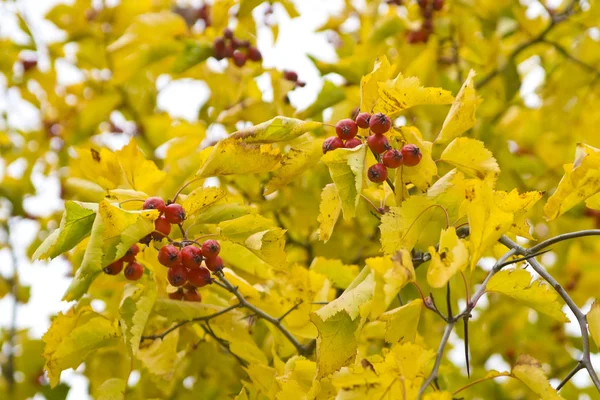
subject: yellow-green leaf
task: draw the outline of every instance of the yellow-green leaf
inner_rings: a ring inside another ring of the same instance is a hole
[[[530,233],[531,227],[527,219],[527,215],[531,208],[543,197],[543,192],[535,191],[527,192],[519,194],[516,188],[510,192],[498,191],[494,192],[495,201],[501,210],[515,214],[514,215],[514,221],[509,231],[515,234],[532,240],[534,239]]]
[[[373,303],[371,307],[370,319],[376,319],[381,314],[387,310],[389,306],[395,298],[400,289],[410,282],[415,280],[415,273],[410,252],[404,249],[401,249],[392,256],[369,258],[365,260],[366,264],[371,270],[374,276],[375,284],[373,295]]]
[[[206,160],[196,175],[202,177],[232,175],[235,174],[247,174],[273,171],[279,167],[281,158],[281,153],[279,149],[269,144],[252,144],[246,143],[242,140],[233,138],[228,138],[220,142],[215,146],[204,151],[210,152]]]
[[[503,270],[494,275],[487,284],[486,291],[491,292],[501,293],[514,299],[534,309],[555,319],[560,322],[569,322],[569,320],[562,311],[557,293],[549,286],[542,281],[536,281],[531,284],[531,275],[525,269],[516,269],[514,270]]]
[[[475,90],[474,84],[475,70],[470,70],[467,78],[456,97],[448,114],[444,122],[441,130],[435,141],[437,143],[447,143],[474,126],[476,122],[476,110],[481,101],[478,97]]]
[[[339,197],[338,190],[335,184],[327,184],[324,188],[321,194],[320,211],[317,219],[319,223],[319,240],[326,242],[329,240],[332,234],[336,223],[339,217],[341,210],[341,201]]]
[[[202,211],[220,200],[226,196],[228,192],[216,187],[203,187],[196,189],[189,194],[182,203],[188,218]]]
[[[405,305],[386,312],[380,315],[380,319],[386,322],[385,337],[385,341],[389,343],[395,343],[401,341],[407,341],[414,342],[415,340],[423,303],[421,299],[416,299]]]
[[[390,64],[386,56],[381,56],[376,60],[373,71],[363,76],[360,82],[361,97],[360,110],[366,112],[372,112],[379,97],[379,82],[383,82],[391,79],[396,69],[396,66]]]
[[[117,378],[112,378],[107,380],[100,386],[98,388],[95,394],[95,398],[98,400],[123,400],[125,397],[126,383],[123,379]]]
[[[322,126],[322,123],[314,121],[305,121],[293,118],[279,116],[270,120],[243,130],[238,131],[232,134],[231,138],[240,140],[246,143],[273,143],[292,140],[307,132],[314,130]]]
[[[133,355],[137,353],[143,331],[157,296],[157,287],[153,280],[149,279],[143,284],[133,284],[127,287],[124,292],[119,309],[120,324],[124,340],[126,345]]]
[[[450,227],[441,232],[438,251],[433,247],[428,248],[432,258],[427,273],[427,280],[430,286],[436,288],[441,288],[459,271],[464,270],[468,264],[469,260],[469,253],[466,242],[462,239],[458,238],[454,227]]]
[[[596,344],[596,346],[600,348],[600,303],[596,299],[587,315],[587,319],[588,327],[590,333]]]
[[[366,145],[361,145],[352,149],[339,149],[329,152],[322,157],[323,162],[328,166],[331,177],[337,188],[339,196],[341,201],[344,219],[348,220],[354,217],[363,187],[364,173],[364,166],[366,154]]]
[[[166,173],[157,168],[153,161],[147,160],[145,156],[141,153],[137,146],[135,141],[131,140],[125,147],[115,153],[117,159],[124,173],[125,180],[133,190],[150,193],[156,190],[162,183],[166,177]]]
[[[496,178],[499,175],[500,171],[497,161],[489,150],[485,148],[484,143],[478,140],[469,138],[460,137],[454,139],[446,148],[440,157],[440,160],[444,161],[454,166],[465,173],[471,175],[480,179],[484,179],[489,176]]]
[[[63,253],[71,249],[90,234],[97,209],[97,204],[93,203],[86,203],[70,201],[65,201],[65,210],[59,228],[50,234],[38,248],[32,257],[34,259],[41,260],[54,258]]]
[[[541,365],[537,360],[530,356],[526,355],[522,355],[517,359],[516,363],[511,372],[513,376],[521,381],[526,385],[537,395],[543,400],[564,400],[550,384],[541,367]]]
[[[315,257],[310,266],[310,270],[327,277],[335,288],[346,289],[358,274],[359,269],[358,265],[347,265],[342,263],[342,261],[335,259],[329,259],[322,257]]]

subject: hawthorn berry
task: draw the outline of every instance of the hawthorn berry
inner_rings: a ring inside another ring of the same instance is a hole
[[[20,61],[24,71],[26,72],[36,67],[38,63],[38,61],[34,59],[24,59]]]
[[[211,258],[206,258],[205,261],[206,266],[210,271],[215,272],[223,269],[224,263],[223,265],[223,260],[218,256]]]
[[[169,268],[173,267],[180,263],[181,259],[181,255],[179,249],[173,245],[169,244],[164,246],[159,250],[158,255],[158,261],[163,265]]]
[[[403,157],[402,153],[398,150],[394,149],[392,149],[385,152],[382,157],[382,163],[388,168],[397,168],[403,164]]]
[[[144,267],[140,264],[136,262],[132,262],[127,265],[124,271],[125,278],[129,280],[134,280],[132,281],[139,280],[142,276],[144,271]]]
[[[182,300],[184,297],[184,291],[181,289],[177,289],[176,291],[168,294],[168,296],[170,299],[177,300]]]
[[[136,256],[139,252],[139,248],[136,243],[129,248],[125,254],[121,259],[125,262],[134,262],[136,258]]]
[[[389,131],[392,123],[390,118],[386,115],[382,113],[378,113],[371,116],[369,120],[369,127],[371,131],[377,135],[381,135]]]
[[[246,54],[238,50],[236,50],[233,52],[233,56],[234,64],[239,67],[243,67],[245,65],[247,58]]]
[[[369,180],[375,183],[379,183],[384,182],[387,178],[387,169],[384,164],[378,163],[373,165],[369,168],[367,173]]]
[[[360,128],[365,129],[369,128],[369,121],[371,117],[371,114],[367,112],[362,112],[357,115],[356,119],[356,123]]]
[[[292,82],[297,82],[298,80],[298,74],[294,71],[284,70],[283,73],[284,79],[285,79]]]
[[[231,40],[231,44],[234,49],[237,49],[244,46],[242,46],[242,41],[236,38],[232,38]]]
[[[225,49],[224,56],[224,58],[229,58],[233,57],[234,49],[232,45],[230,44],[228,44]]]
[[[248,54],[247,52],[248,57],[251,61],[258,62],[260,62],[262,59],[262,55],[260,51],[255,47],[254,46],[250,46],[248,49]]]
[[[371,150],[377,154],[381,154],[387,150],[391,147],[386,136],[382,135],[372,135],[367,138],[367,142]]]
[[[418,29],[420,30],[413,31],[409,31],[407,35],[407,42],[411,44],[418,43],[424,43],[428,41],[429,35],[429,31],[428,31],[424,29]]]
[[[183,293],[183,298],[185,301],[196,302],[201,302],[201,295],[195,290],[188,290]]]
[[[422,154],[419,148],[413,144],[408,144],[403,147],[401,151],[403,158],[403,164],[410,167],[415,166],[421,162]]]
[[[433,8],[434,10],[439,11],[444,7],[444,1],[442,0],[433,0]]]
[[[214,56],[219,60],[225,58],[226,54],[226,43],[224,38],[220,37],[214,40],[213,44]]]
[[[197,288],[205,286],[213,282],[210,275],[210,271],[206,268],[202,267],[203,268],[188,269],[187,274],[187,280],[192,286]]]
[[[330,137],[326,139],[323,143],[322,148],[323,154],[325,154],[330,151],[340,148],[344,148],[344,143],[342,139],[336,136],[332,137]]]
[[[164,215],[167,221],[172,224],[178,224],[184,221],[186,216],[185,211],[181,205],[176,203],[172,203],[167,206],[166,207]]]
[[[182,248],[180,252],[181,256],[181,261],[184,267],[191,269],[195,269],[199,268],[203,259],[202,257],[202,253],[201,249],[193,245],[189,245]]]
[[[418,4],[420,8],[425,9],[427,6],[429,1],[427,0],[418,0]]]
[[[223,36],[227,39],[228,39],[232,40],[234,35],[232,30],[228,28],[225,28],[223,32]]]
[[[345,148],[354,148],[362,144],[362,141],[359,139],[355,137],[355,138],[348,139],[344,145]]]
[[[202,246],[202,254],[203,254],[205,258],[212,258],[217,257],[220,251],[220,244],[215,240],[209,239],[204,242]]]
[[[147,199],[146,199],[143,204],[143,209],[146,210],[150,209],[154,209],[158,210],[161,214],[165,212],[166,205],[165,204],[164,200],[158,197],[151,197]]]
[[[152,237],[156,240],[160,240],[164,237],[169,235],[171,231],[171,225],[165,216],[161,216],[154,222],[155,228],[155,232],[152,233]]]
[[[358,127],[356,123],[351,119],[343,119],[336,124],[335,128],[337,136],[342,139],[347,140],[355,137],[358,132]]]
[[[172,286],[179,287],[184,285],[187,281],[187,269],[180,264],[178,264],[168,269],[167,278],[169,282]]]
[[[422,29],[426,31],[431,31],[433,27],[432,19],[425,19],[422,24]]]
[[[120,273],[122,271],[124,263],[123,260],[117,260],[103,268],[103,272],[109,275],[116,275]]]

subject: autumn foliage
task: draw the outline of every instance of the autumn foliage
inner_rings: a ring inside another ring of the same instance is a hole
[[[8,112],[0,126],[0,147],[5,171],[1,176],[3,246],[14,254],[10,228],[23,219],[37,220],[38,233],[27,254],[33,261],[64,257],[72,267],[72,280],[64,296],[72,308],[53,317],[50,328],[41,339],[9,326],[2,331],[3,354],[0,399],[26,399],[38,393],[49,399],[65,398],[69,388],[60,373],[79,367],[95,399],[428,399],[567,399],[600,397],[597,356],[600,343],[599,246],[600,223],[599,38],[600,3],[572,1],[552,2],[422,0],[347,2],[318,29],[328,34],[338,59],[330,63],[311,57],[323,86],[310,106],[298,110],[291,99],[312,85],[295,71],[263,66],[264,49],[257,47],[257,35],[279,36],[278,17],[299,17],[293,1],[213,0],[196,7],[168,1],[122,0],[113,6],[85,0],[55,6],[45,18],[65,33],[62,40],[45,44],[30,27],[27,16],[13,10],[28,43],[0,39],[0,71],[4,84],[40,112],[38,129],[16,129]],[[192,121],[175,117],[157,107],[157,80],[204,82],[211,94]],[[26,206],[27,198],[36,193],[35,175],[59,179],[64,212],[46,218]],[[0,276],[0,293],[25,303],[16,263],[14,276]],[[61,61],[81,72],[81,80],[67,85],[59,79]],[[21,177],[10,173],[11,165],[26,163]],[[265,96],[264,80],[273,96]]]

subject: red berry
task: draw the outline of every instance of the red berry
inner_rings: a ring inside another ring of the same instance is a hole
[[[163,265],[169,268],[173,267],[180,263],[181,259],[180,250],[175,246],[170,244],[164,246],[159,250],[158,255],[158,261]]]
[[[374,134],[380,135],[385,133],[389,131],[391,127],[391,119],[383,113],[378,113],[371,116],[369,120],[369,127]]]
[[[371,114],[367,112],[361,112],[356,118],[356,123],[360,128],[365,129],[369,128],[369,121],[371,117]]]
[[[184,292],[183,297],[185,301],[196,302],[201,302],[201,295],[195,290],[189,290]]]
[[[178,224],[184,221],[186,216],[185,210],[183,208],[180,204],[173,203],[166,206],[166,207],[164,216],[169,223],[174,224]]]
[[[169,282],[172,286],[179,287],[184,285],[187,281],[187,270],[180,264],[179,264],[171,268],[169,268],[167,276]]]
[[[344,147],[344,143],[342,139],[336,136],[332,137],[330,137],[326,139],[323,143],[322,148],[324,154],[328,152],[339,148],[343,148]]]
[[[184,293],[182,289],[177,289],[176,291],[168,294],[168,296],[170,299],[177,300],[182,300],[184,297]]]
[[[356,137],[348,140],[347,140],[344,146],[346,148],[354,148],[362,144],[362,141]]]
[[[433,27],[432,23],[432,19],[425,19],[422,24],[422,29],[429,32],[431,31]]]
[[[236,38],[232,38],[231,40],[231,44],[234,49],[238,49],[238,48],[242,47],[242,41]]]
[[[224,53],[224,58],[229,58],[233,57],[234,49],[232,45],[230,44],[226,46]]]
[[[306,86],[306,83],[302,81],[297,81],[296,83],[296,87],[300,87],[302,88]]]
[[[427,7],[428,1],[429,0],[418,0],[418,3],[419,7],[423,9]]]
[[[427,42],[429,37],[429,33],[428,31],[424,29],[419,29],[421,30],[413,31],[409,31],[407,35],[407,42],[412,44],[417,43],[425,43]]]
[[[27,60],[21,60],[21,64],[23,68],[24,71],[26,72],[36,67],[38,63],[38,61],[34,59],[31,59]]]
[[[444,6],[444,1],[442,0],[433,0],[433,9],[437,11],[441,10]]]
[[[298,78],[298,74],[294,71],[284,70],[283,73],[284,79],[285,79],[292,82],[297,82]]]
[[[233,53],[234,64],[239,67],[243,67],[245,65],[247,58],[246,54],[238,50],[235,50]]]
[[[220,59],[218,60],[225,58],[226,52],[226,44],[225,40],[221,37],[214,39],[213,46],[215,58]]]
[[[145,210],[150,209],[154,209],[158,210],[161,214],[165,212],[165,208],[166,206],[164,200],[158,197],[151,197],[147,199],[146,199],[143,205],[143,209]]]
[[[401,150],[403,158],[403,164],[410,167],[415,166],[421,162],[422,154],[419,148],[413,144],[407,144]]]
[[[357,123],[350,119],[343,119],[336,124],[335,128],[337,136],[342,139],[347,140],[355,137],[358,132],[358,128]]]
[[[171,225],[168,221],[164,216],[162,216],[155,220],[155,232],[152,233],[152,237],[156,240],[160,240],[164,237],[169,235],[171,231]]]
[[[381,154],[390,148],[388,140],[384,135],[372,135],[367,138],[367,142],[371,150],[377,154]]]
[[[126,253],[121,259],[125,262],[134,262],[136,258],[136,256],[139,252],[139,248],[136,243],[130,247]]]
[[[203,254],[205,258],[212,258],[217,257],[220,251],[220,244],[215,240],[207,240],[203,243],[202,248],[202,254]]]
[[[234,34],[232,30],[228,28],[225,28],[223,32],[223,36],[228,39],[232,39]]]
[[[202,252],[200,248],[192,245],[189,245],[182,248],[180,252],[181,256],[181,259],[183,266],[189,269],[195,269],[199,268],[203,259],[202,256]]]
[[[397,168],[403,164],[403,156],[401,152],[395,149],[392,149],[385,152],[382,157],[382,163],[388,168]]]
[[[119,274],[122,270],[123,268],[123,264],[124,264],[122,260],[117,260],[112,263],[105,267],[104,266],[103,272],[109,275],[115,275]]]
[[[202,267],[203,268],[192,269],[187,271],[187,277],[189,284],[195,287],[203,287],[213,282],[210,275],[210,271],[206,268]]]
[[[260,62],[262,59],[262,55],[260,51],[255,47],[252,46],[248,48],[248,58],[252,61],[256,62]]]
[[[128,264],[124,271],[125,278],[129,280],[134,280],[132,281],[139,280],[142,276],[144,271],[144,267],[140,264],[136,262],[133,262]]]
[[[371,166],[368,170],[368,176],[369,180],[375,183],[379,183],[384,182],[387,178],[387,169],[384,164],[379,163]]]
[[[206,266],[210,271],[215,272],[220,270],[223,269],[224,263],[223,265],[223,260],[218,256],[217,256],[213,258],[206,258],[205,261]]]

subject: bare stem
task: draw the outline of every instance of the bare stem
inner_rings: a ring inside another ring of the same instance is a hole
[[[578,362],[576,365],[569,373],[559,384],[556,388],[557,392],[558,391],[568,382],[569,382],[572,377],[579,371],[585,367],[582,362]]]
[[[422,398],[421,397],[429,385],[438,377],[438,373],[441,362],[443,357],[444,351],[455,323],[454,321],[451,321],[446,325],[443,336],[441,340],[438,348],[437,355],[434,366],[428,378],[424,382],[421,387],[419,393],[418,398]]]

